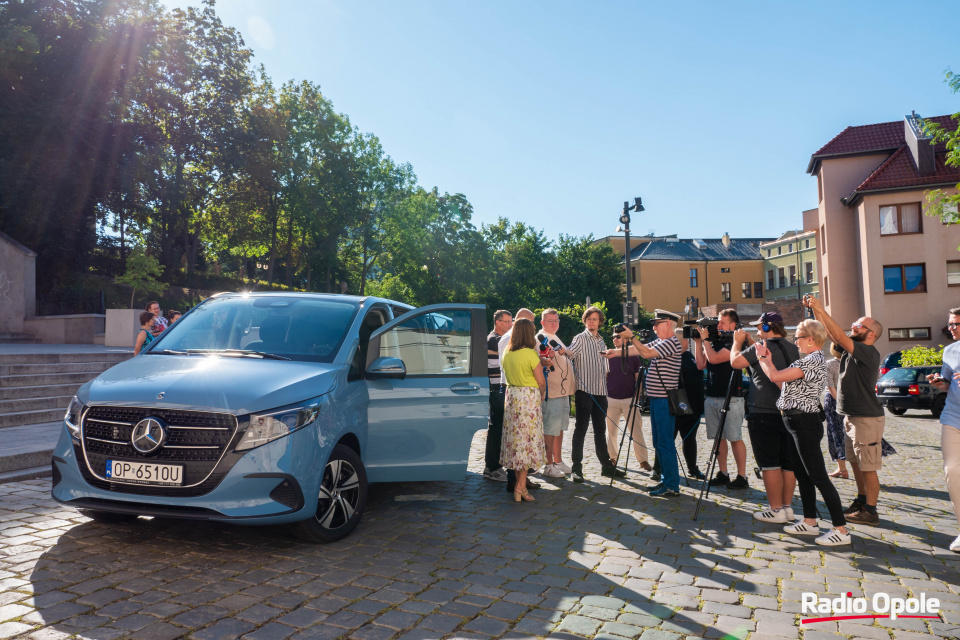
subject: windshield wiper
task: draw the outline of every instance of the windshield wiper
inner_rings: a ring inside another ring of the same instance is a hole
[[[167,349],[161,349],[163,350],[151,351],[146,352],[149,354],[157,353],[155,354],[178,355],[190,355],[187,351]]]
[[[215,353],[223,353],[231,355],[252,356],[258,356],[265,359],[284,360],[288,361],[292,358],[260,351],[243,349],[225,349],[225,350],[214,352]]]

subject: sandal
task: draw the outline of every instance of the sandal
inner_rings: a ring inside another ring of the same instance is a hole
[[[849,473],[846,471],[842,471],[838,469],[826,475],[830,476],[828,477],[836,478],[849,479]]]
[[[518,492],[514,491],[514,498],[515,502],[520,502],[521,500],[528,501],[535,501],[534,497],[530,495],[528,491]]]

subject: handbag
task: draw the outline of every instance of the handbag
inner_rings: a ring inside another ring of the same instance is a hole
[[[666,390],[670,415],[675,416],[690,416],[695,414],[690,404],[685,390],[680,386],[679,388]],[[666,386],[659,371],[657,359],[654,359],[654,367],[662,387],[666,389]],[[682,386],[682,376],[678,376],[678,383]]]

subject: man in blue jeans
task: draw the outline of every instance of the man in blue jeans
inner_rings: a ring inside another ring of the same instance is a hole
[[[654,445],[661,468],[661,483],[650,488],[650,495],[658,497],[674,496],[679,494],[679,471],[675,441],[675,418],[670,412],[667,391],[678,388],[682,354],[682,347],[674,332],[681,318],[677,313],[656,309],[652,327],[658,339],[646,345],[640,342],[628,328],[620,335],[630,341],[637,349],[640,356],[651,361],[645,378],[645,388],[649,401]]]

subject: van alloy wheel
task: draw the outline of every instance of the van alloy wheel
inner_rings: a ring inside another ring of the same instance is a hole
[[[367,498],[367,476],[359,455],[352,449],[344,445],[336,445],[324,470],[319,491],[316,514],[310,519],[294,524],[294,532],[297,537],[309,542],[320,543],[331,542],[347,536],[356,526],[362,517]]]

